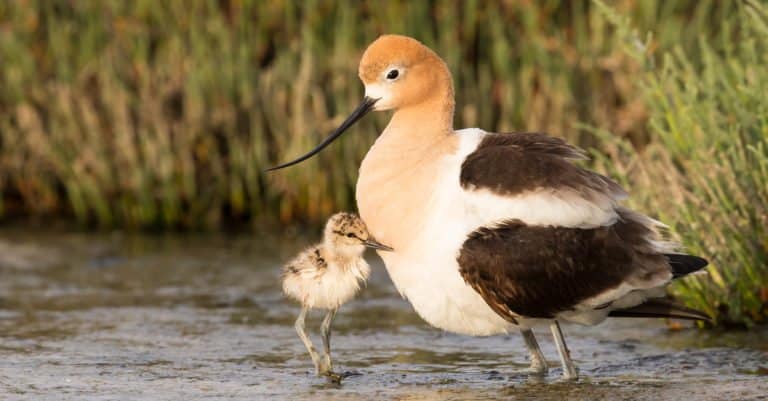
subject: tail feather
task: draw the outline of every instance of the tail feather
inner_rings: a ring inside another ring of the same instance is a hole
[[[708,261],[706,259],[692,255],[671,253],[665,255],[672,270],[674,278],[679,278],[698,271],[708,265]]]
[[[662,299],[651,299],[643,303],[633,307],[614,310],[609,313],[609,317],[633,317],[650,318],[654,317],[663,318],[672,318],[693,320],[706,321],[711,321],[710,317],[703,312],[680,305],[668,300]]]

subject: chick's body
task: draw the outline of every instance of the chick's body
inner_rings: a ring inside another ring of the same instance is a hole
[[[335,309],[352,299],[358,292],[362,284],[368,279],[371,269],[362,256],[362,248],[356,257],[340,258],[333,255],[328,255],[323,244],[317,244],[304,251],[284,267],[283,292],[289,297],[310,308],[329,309]]]
[[[306,249],[284,266],[282,287],[286,296],[299,302],[303,306],[295,325],[297,333],[309,352],[315,366],[317,374],[326,376],[338,383],[343,376],[333,372],[330,351],[331,324],[337,310],[341,305],[352,299],[369,276],[370,269],[363,257],[365,246],[386,251],[392,249],[375,241],[369,234],[364,223],[357,215],[343,212],[332,216],[326,225],[322,242]],[[321,326],[324,350],[324,356],[318,353],[305,331],[305,321],[308,311],[315,308],[328,310]]]

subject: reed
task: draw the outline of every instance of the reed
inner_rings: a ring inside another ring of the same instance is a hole
[[[650,110],[636,92],[634,83],[643,66],[621,51],[622,37],[589,1],[502,2],[437,0],[432,2],[266,1],[244,0],[194,1],[9,0],[0,5],[0,217],[30,216],[71,218],[85,226],[147,228],[220,228],[235,223],[257,226],[269,222],[321,222],[335,210],[353,208],[357,165],[385,122],[385,116],[364,119],[354,131],[314,160],[280,173],[264,174],[263,168],[291,158],[314,145],[356,105],[362,93],[355,67],[366,44],[383,32],[405,33],[421,39],[445,57],[455,75],[458,96],[457,126],[477,126],[500,131],[524,129],[546,131],[585,145],[596,145],[592,136],[574,126],[577,121],[604,128],[639,145],[648,142],[647,122]],[[653,31],[657,49],[693,48],[701,32],[716,36],[717,22],[736,12],[732,2],[701,1],[623,0],[612,3],[619,14],[628,15],[639,29]]]
[[[596,130],[605,147],[595,155],[608,153],[609,158],[598,158],[597,164],[614,175],[625,178],[625,183],[632,188],[634,206],[652,213],[668,224],[692,253],[707,257],[711,263],[708,277],[687,278],[674,287],[674,293],[692,307],[705,311],[716,320],[714,324],[748,326],[768,321],[768,98],[768,70],[762,67],[768,63],[768,8],[756,2],[743,2],[736,16],[724,21],[716,41],[701,37],[694,51],[679,46],[655,56],[660,62],[639,76],[639,89],[649,109],[650,144],[641,152],[625,140]],[[629,32],[628,23],[608,8],[603,8],[622,32]],[[642,59],[646,48],[642,45],[629,52]],[[629,33],[629,43],[642,43]]]

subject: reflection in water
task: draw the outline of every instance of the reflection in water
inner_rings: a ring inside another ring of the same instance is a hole
[[[380,264],[373,260],[374,275],[360,297],[341,308],[335,323],[335,359],[341,368],[362,374],[347,378],[342,386],[330,386],[316,377],[292,326],[298,307],[282,299],[279,283],[279,263],[315,238],[272,238],[260,236],[135,236],[11,231],[0,233],[0,386],[0,399],[196,399],[428,400],[563,399],[757,399],[768,392],[768,340],[766,331],[736,332],[667,331],[662,321],[615,321],[596,327],[567,326],[569,344],[585,378],[577,383],[559,383],[557,367],[544,379],[526,376],[526,355],[520,336],[473,338],[443,333],[426,326],[396,293]],[[558,365],[553,344],[542,336],[543,348],[553,367]],[[308,325],[320,325],[320,314],[309,317]]]

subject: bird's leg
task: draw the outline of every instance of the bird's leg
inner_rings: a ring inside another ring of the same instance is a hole
[[[324,348],[324,369],[329,372],[332,371],[331,346],[330,348],[331,330],[331,325],[336,313],[337,309],[330,309],[327,313],[322,322],[321,329],[322,337]]]
[[[546,361],[535,337],[531,329],[522,329],[521,331],[525,344],[528,349],[530,355],[531,365],[529,369],[531,373],[542,375],[546,375],[548,368]]]
[[[561,329],[558,322],[554,321],[550,326],[557,348],[563,370],[563,378],[567,380],[574,380],[578,378],[577,370],[570,356],[570,353],[565,342]]]
[[[305,323],[306,315],[309,309],[305,307],[303,307],[295,323],[295,328],[300,338],[304,344],[308,351],[311,357],[316,369],[316,374],[321,374],[320,357],[307,334],[305,328]]]

